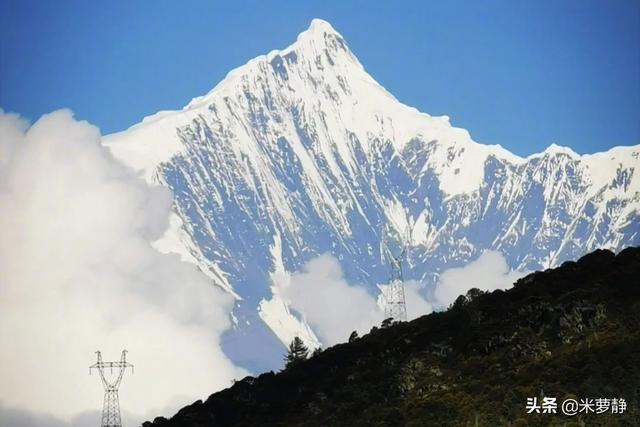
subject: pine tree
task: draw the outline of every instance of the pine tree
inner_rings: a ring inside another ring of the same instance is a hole
[[[286,363],[285,368],[288,368],[297,364],[302,361],[307,359],[309,351],[308,348],[300,338],[296,336],[293,340],[289,346],[287,354],[285,358]]]

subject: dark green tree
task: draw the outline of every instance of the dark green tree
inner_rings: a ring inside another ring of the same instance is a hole
[[[391,316],[390,318],[387,318],[382,321],[381,326],[382,329],[390,327],[393,324],[394,320]]]
[[[349,344],[350,343],[354,341],[359,338],[357,331],[354,330],[350,335],[348,339]]]
[[[466,298],[469,302],[472,301],[478,297],[487,293],[487,292],[482,290],[478,288],[470,288],[466,294]]]
[[[302,361],[307,359],[309,352],[308,348],[300,338],[296,336],[290,344],[288,350],[288,352],[285,358],[286,363],[285,368],[288,368],[297,364]]]

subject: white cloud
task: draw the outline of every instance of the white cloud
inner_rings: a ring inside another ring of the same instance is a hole
[[[134,376],[128,373],[121,386],[120,399],[123,412],[134,413],[124,422],[131,424],[169,412],[197,398],[205,397],[247,373],[233,365],[219,348],[220,334],[231,325],[228,315],[233,303],[232,297],[217,288],[193,266],[180,261],[178,256],[161,254],[150,247],[150,242],[160,237],[167,227],[172,197],[167,189],[150,186],[114,159],[102,145],[99,131],[88,123],[75,121],[69,111],[61,110],[44,116],[30,127],[16,115],[0,113],[0,344],[0,401],[5,419],[11,408],[21,408],[10,413],[46,413],[71,425],[77,425],[79,413],[102,408],[102,387],[97,377],[88,375],[88,366],[95,361],[94,350],[102,349],[105,360],[118,359],[123,348],[129,349],[129,360],[136,365]]]
[[[345,280],[339,263],[333,256],[326,254],[317,257],[309,261],[300,272],[291,273],[287,280],[276,284],[276,291],[293,309],[302,314],[311,327],[321,340],[327,346],[346,341],[351,331],[356,330],[361,333],[369,330],[373,324],[378,324],[382,319],[382,315],[378,309],[375,299],[362,287],[350,286]]]
[[[330,254],[325,254],[308,261],[300,271],[292,273],[286,272],[280,262],[276,262],[276,272],[272,274],[272,299],[261,303],[261,309],[285,305],[307,323],[302,323],[285,309],[270,312],[266,321],[284,342],[297,335],[306,341],[312,348],[316,342],[314,335],[309,338],[308,325],[325,347],[346,341],[351,331],[356,330],[361,335],[368,332],[372,326],[379,326],[384,317],[384,292],[387,285],[378,285],[380,292],[376,297],[369,294],[364,287],[347,283],[338,260]],[[435,289],[430,294],[420,281],[413,280],[405,281],[404,288],[408,321],[430,313],[436,309],[444,309],[460,295],[475,287],[487,291],[508,288],[519,278],[528,273],[519,271],[510,271],[505,259],[498,251],[486,251],[477,259],[460,268],[453,268],[443,272]]]
[[[478,288],[484,291],[492,291],[498,289],[508,289],[519,278],[529,273],[528,272],[516,271],[510,271],[507,262],[501,253],[496,251],[487,250],[482,253],[479,258],[460,268],[452,268],[445,271],[441,274],[434,294],[434,305],[446,307],[453,302],[460,295],[465,295],[470,288]]]
[[[413,280],[405,282],[404,286],[406,303],[407,317],[409,321],[430,313],[433,311],[433,305],[425,298],[421,292],[424,290],[423,286],[420,282]]]
[[[368,332],[372,326],[379,326],[384,317],[384,313],[378,305],[376,298],[370,295],[364,287],[347,283],[337,258],[325,253],[311,260],[298,272],[286,275],[279,275],[279,280],[274,286],[274,292],[284,299],[292,309],[301,314],[323,343],[327,346],[346,341],[351,331],[356,330],[361,335]],[[420,286],[418,282],[411,281],[405,284],[405,295],[409,320],[432,311],[431,306],[420,294]]]
[[[380,324],[384,317],[381,295],[373,297],[362,286],[348,284],[344,277],[339,263],[335,257],[325,254],[311,260],[297,273],[282,273],[274,276],[273,292],[289,306],[303,317],[324,345],[332,345],[345,341],[352,330],[357,330],[359,334],[367,333],[372,326]],[[507,262],[498,251],[485,251],[479,258],[462,267],[449,269],[443,272],[432,296],[426,298],[424,286],[419,281],[406,281],[404,286],[408,321],[432,312],[434,307],[445,308],[461,294],[466,294],[469,289],[476,288],[486,291],[509,288],[519,278],[529,273],[520,271],[510,271]],[[386,285],[380,285],[380,290],[384,291]]]
[[[0,343],[0,424],[84,426],[94,423],[102,402],[102,389],[97,377],[88,377],[87,367],[94,362],[94,350],[102,349],[105,359],[117,359],[123,347],[136,367],[135,375],[127,374],[120,392],[125,424],[134,424],[161,414],[169,414],[180,406],[230,384],[230,380],[247,374],[229,361],[219,347],[220,334],[230,326],[228,315],[233,302],[229,295],[212,286],[209,280],[192,266],[181,262],[177,256],[160,254],[149,246],[167,228],[171,199],[168,189],[151,187],[114,159],[100,143],[99,131],[88,123],[75,121],[69,111],[59,111],[43,117],[31,127],[16,115],[0,113]],[[379,325],[384,316],[373,297],[363,287],[347,283],[337,260],[329,255],[323,255],[307,263],[300,272],[280,275],[282,280],[274,284],[274,291],[308,322],[326,346],[345,341],[352,329],[365,334],[373,325]],[[510,272],[502,255],[489,250],[465,267],[444,271],[434,293],[435,301],[426,301],[419,282],[404,283],[409,320],[432,311],[432,305],[448,305],[472,287],[488,290],[509,287],[523,272]]]

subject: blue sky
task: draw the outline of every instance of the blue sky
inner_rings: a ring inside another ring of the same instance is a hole
[[[206,93],[233,68],[262,53],[289,45],[315,16],[329,21],[342,35],[371,75],[403,102],[433,115],[448,114],[453,124],[468,129],[477,142],[498,143],[522,156],[542,150],[552,142],[570,146],[579,153],[601,151],[615,145],[640,144],[640,4],[637,0],[435,1],[363,2],[217,1],[22,1],[0,0],[0,108],[19,113],[33,120],[45,113],[64,106],[72,109],[78,118],[90,120],[106,133],[122,130],[161,109],[179,109],[193,97]]]

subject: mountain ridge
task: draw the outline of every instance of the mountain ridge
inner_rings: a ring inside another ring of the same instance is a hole
[[[293,332],[314,341],[313,332],[271,289],[273,274],[280,264],[285,273],[297,271],[311,258],[327,252],[339,259],[347,282],[364,285],[372,295],[389,277],[380,253],[381,229],[388,225],[398,238],[411,228],[405,279],[423,282],[423,292],[428,298],[444,269],[463,266],[486,250],[500,250],[512,270],[531,270],[550,267],[600,247],[616,250],[640,243],[640,146],[617,147],[603,153],[578,156],[555,147],[522,159],[501,147],[477,144],[466,130],[451,126],[448,116],[434,117],[399,102],[367,73],[339,34],[326,22],[316,21],[289,47],[262,55],[235,69],[205,96],[193,99],[183,110],[163,113],[104,140],[115,156],[142,173],[148,181],[170,188],[174,194],[174,213],[169,231],[157,246],[199,266],[217,285],[236,296],[235,323],[237,334],[271,349],[270,364],[278,363],[280,347]],[[245,361],[249,349],[227,349],[238,362],[261,369],[269,367],[257,360]],[[282,329],[286,323],[296,330]]]
[[[267,53],[255,57],[228,72],[226,76],[208,92],[204,95],[194,97],[179,110],[163,110],[144,117],[140,123],[135,124],[124,130],[105,136],[109,138],[133,130],[141,126],[150,124],[174,114],[178,114],[206,106],[207,100],[216,94],[216,90],[222,89],[226,83],[230,83],[238,76],[246,72],[249,66],[262,61],[270,61],[276,56],[286,54],[296,50],[296,45],[306,42],[305,37],[309,34],[315,34],[319,31],[330,33],[344,40],[339,32],[335,30],[329,22],[315,17],[311,22],[309,28],[298,35],[295,43],[283,49],[274,49]],[[474,141],[476,144],[507,151],[512,158],[522,161],[535,157],[539,157],[547,153],[567,153],[579,157],[610,153],[612,150],[638,148],[640,144],[615,146],[608,150],[591,153],[578,154],[570,147],[552,143],[541,152],[530,153],[525,157],[520,156],[497,144],[482,144]],[[401,102],[376,81],[372,78],[373,83],[385,92],[391,99],[418,113],[430,117],[437,117],[449,122],[451,118],[447,115],[433,116]],[[365,69],[355,56],[351,55],[355,63],[366,73]],[[468,131],[463,128],[457,128],[464,131]]]

